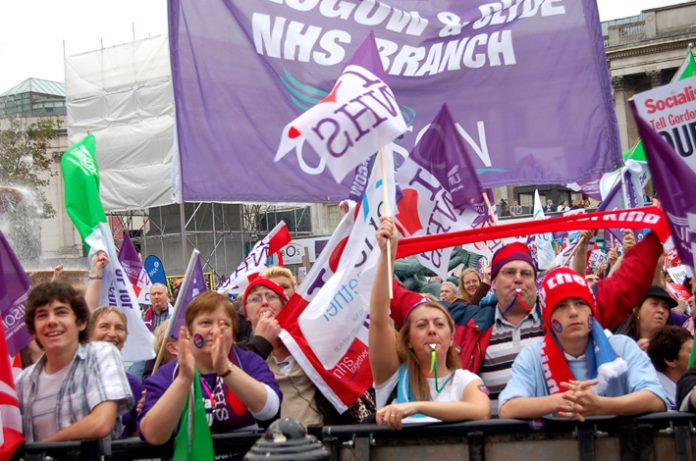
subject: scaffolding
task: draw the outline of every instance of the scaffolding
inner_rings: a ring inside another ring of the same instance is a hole
[[[185,218],[184,233],[187,249],[198,248],[204,272],[211,272],[218,278],[233,272],[255,242],[262,238],[281,220],[285,221],[294,238],[306,237],[312,234],[311,206],[304,204],[287,205],[265,204],[233,204],[198,202],[184,204]],[[153,254],[161,259],[168,274],[183,274],[187,260],[182,254],[182,236],[178,203],[141,210],[132,210],[109,213],[109,223],[118,244],[126,231],[144,258]]]

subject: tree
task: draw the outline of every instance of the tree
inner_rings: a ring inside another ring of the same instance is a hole
[[[39,206],[42,212],[42,218],[49,218],[55,215],[55,211],[41,189],[48,184],[52,173],[50,168],[52,160],[49,150],[53,141],[58,138],[58,131],[61,125],[60,120],[53,118],[42,118],[28,124],[20,118],[10,118],[8,127],[0,129],[0,186],[24,186],[36,192]]]

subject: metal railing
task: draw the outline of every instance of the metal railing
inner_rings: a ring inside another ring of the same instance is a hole
[[[694,433],[695,414],[671,412],[650,414],[634,418],[610,417],[592,417],[583,422],[558,418],[545,418],[532,421],[494,419],[490,420],[410,426],[400,431],[392,431],[381,425],[310,426],[309,432],[319,438],[330,451],[334,460],[381,460],[434,459],[438,460],[461,459],[493,461],[511,459],[530,460],[539,459],[588,460],[601,459],[644,460],[670,459],[685,461],[693,459],[696,452],[696,437]],[[137,438],[109,442],[95,441],[27,444],[14,458],[28,461],[49,456],[55,459],[105,460],[167,459],[173,455],[172,442],[161,446],[152,446]],[[213,439],[216,454],[245,454],[260,437],[260,432],[236,432],[227,434],[214,434]]]

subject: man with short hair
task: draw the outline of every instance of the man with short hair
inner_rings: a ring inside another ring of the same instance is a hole
[[[46,441],[80,440],[107,437],[112,431],[116,437],[122,432],[122,428],[116,428],[118,415],[130,409],[134,402],[119,353],[113,344],[99,341],[89,343],[86,329],[90,313],[83,296],[66,282],[49,282],[35,286],[29,294],[25,315],[25,322],[28,329],[45,352],[38,362],[23,370],[17,381],[17,392],[23,419],[24,436],[27,442]]]
[[[517,216],[522,215],[522,208],[518,201],[519,200],[513,200],[509,210],[511,216]]]
[[[634,341],[624,335],[614,335],[608,338],[597,319],[599,315],[594,297],[585,279],[572,269],[558,268],[549,272],[541,285],[539,300],[547,328],[543,341],[531,343],[522,349],[513,363],[511,377],[499,398],[500,418],[536,418],[552,414],[582,420],[587,416],[606,415],[627,416],[665,410],[666,396],[650,362]]]
[[[151,306],[142,313],[143,320],[150,331],[152,332],[163,322],[171,317],[173,309],[173,307],[169,302],[169,293],[167,287],[161,283],[155,283],[151,285],[150,292],[150,296]]]
[[[693,344],[693,338],[689,331],[684,328],[668,325],[655,332],[648,346],[647,353],[656,369],[658,378],[667,395],[668,410],[677,411],[676,394],[676,387],[679,380],[687,371]]]
[[[442,283],[440,289],[440,300],[449,305],[453,303],[457,300],[457,287],[452,282],[446,281]]]
[[[545,213],[549,213],[556,212],[557,208],[552,199],[550,198],[546,200],[546,203],[542,208]]]

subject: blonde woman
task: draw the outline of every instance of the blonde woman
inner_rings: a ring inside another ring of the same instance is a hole
[[[413,306],[404,306],[404,324],[397,338],[393,333],[389,316],[390,306],[387,269],[386,246],[392,245],[392,255],[396,254],[395,227],[390,218],[383,218],[377,234],[381,255],[371,295],[371,315],[369,335],[369,355],[375,386],[378,411],[376,417],[377,423],[386,425],[392,429],[401,429],[405,418],[426,416],[444,421],[456,421],[470,419],[486,419],[490,417],[490,403],[482,381],[477,375],[461,368],[456,350],[453,346],[454,334],[454,323],[448,311],[438,303],[426,302]]]

